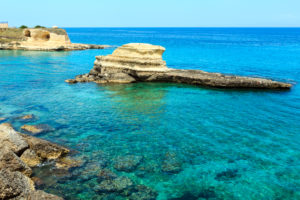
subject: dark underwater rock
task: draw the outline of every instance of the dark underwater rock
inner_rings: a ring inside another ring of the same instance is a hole
[[[111,180],[117,178],[117,175],[115,173],[108,169],[101,169],[97,175],[99,181],[107,180]]]
[[[221,172],[216,175],[215,179],[219,181],[224,181],[232,179],[238,176],[239,176],[238,171],[237,169],[228,169],[228,170]]]
[[[150,188],[144,185],[136,185],[134,188],[134,190],[130,195],[128,198],[130,200],[155,200],[158,195],[159,194]]]
[[[137,167],[141,162],[143,157],[142,156],[128,155],[126,156],[118,156],[114,161],[114,168],[119,171],[131,172],[132,171],[136,169]]]
[[[100,193],[109,193],[116,192],[120,193],[126,189],[127,189],[133,185],[133,183],[129,178],[122,176],[117,178],[116,178],[112,180],[106,180],[102,181],[99,185],[94,188],[94,190]]]
[[[162,170],[163,172],[172,173],[177,173],[181,171],[182,169],[182,164],[181,160],[177,157],[176,153],[172,152],[167,152],[165,155],[162,166]]]

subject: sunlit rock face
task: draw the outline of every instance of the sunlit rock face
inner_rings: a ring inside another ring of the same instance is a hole
[[[130,43],[117,48],[111,55],[103,56],[97,56],[92,70],[87,74],[76,76],[76,79],[65,80],[69,83],[85,82],[108,83],[121,83],[144,82],[157,82],[180,83],[204,86],[223,88],[251,88],[274,89],[288,89],[293,85],[266,79],[228,75],[224,75],[219,73],[210,73],[199,70],[181,70],[168,68],[165,61],[163,61],[162,56],[165,50],[163,47],[149,44],[134,43]]]
[[[97,56],[96,58],[94,70],[101,70],[105,72],[104,68],[110,68],[105,71],[113,70],[117,71],[121,71],[123,69],[139,71],[165,71],[169,69],[166,66],[166,62],[162,60],[162,55],[166,49],[162,47],[154,45],[138,43],[131,43],[122,46],[116,49],[111,55],[103,56]]]

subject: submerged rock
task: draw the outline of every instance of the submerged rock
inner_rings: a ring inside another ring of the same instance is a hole
[[[287,89],[292,87],[291,84],[274,81],[266,79],[228,75],[224,75],[219,73],[210,73],[198,70],[180,70],[168,68],[167,69],[165,61],[162,60],[162,55],[165,50],[163,47],[148,44],[130,43],[117,48],[111,55],[103,56],[97,56],[94,64],[94,68],[87,74],[78,76],[74,79],[65,80],[69,83],[85,82],[108,83],[120,83],[143,82],[171,82],[222,88],[250,88],[273,89]]]
[[[97,175],[99,181],[107,180],[111,180],[117,178],[117,175],[115,173],[108,169],[101,169]]]
[[[32,114],[27,114],[27,115],[16,117],[16,119],[23,122],[27,122],[34,121],[36,118],[36,116]]]
[[[216,175],[215,179],[219,181],[224,181],[232,179],[239,176],[238,171],[237,169],[228,169],[228,170],[221,172],[217,174]]]
[[[131,172],[131,171],[135,170],[138,165],[139,165],[142,160],[142,156],[128,155],[126,156],[118,156],[114,161],[114,168],[118,170],[119,171]]]
[[[11,125],[7,123],[2,123],[4,124],[0,124],[0,145],[9,147],[12,151],[18,155],[20,155],[23,151],[29,147],[25,140],[15,131]]]
[[[177,173],[181,171],[182,169],[182,163],[181,161],[174,152],[167,152],[165,155],[162,167],[162,171],[164,172],[171,173]]]
[[[79,160],[74,159],[70,157],[64,157],[60,159],[56,162],[55,166],[60,169],[64,169],[68,170],[68,169],[76,167],[80,167],[81,166],[83,162]]]
[[[30,133],[34,135],[38,135],[39,134],[48,132],[56,130],[54,128],[46,124],[40,124],[38,125],[24,125],[20,128],[24,131]]]
[[[129,178],[123,176],[116,178],[111,180],[111,179],[106,180],[102,181],[99,185],[94,188],[95,190],[96,191],[102,193],[107,193],[116,192],[120,193],[126,189],[127,189],[133,185],[133,183]]]
[[[6,121],[8,119],[6,118],[0,117],[0,122]]]
[[[128,198],[130,200],[155,200],[158,195],[158,193],[154,191],[150,188],[144,185],[137,185],[134,187],[134,191],[132,192]]]

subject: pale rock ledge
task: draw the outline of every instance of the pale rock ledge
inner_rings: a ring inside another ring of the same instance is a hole
[[[271,89],[288,89],[292,87],[291,84],[260,78],[247,77],[230,75],[226,75],[218,73],[210,73],[199,70],[181,70],[168,68],[162,58],[165,48],[158,46],[148,44],[130,43],[117,48],[111,55],[103,56],[96,56],[96,60],[94,63],[94,68],[87,74],[77,76],[73,79],[66,80],[67,83],[87,82],[106,83],[121,83],[144,82],[155,82],[182,83],[203,86],[223,88],[248,88]]]

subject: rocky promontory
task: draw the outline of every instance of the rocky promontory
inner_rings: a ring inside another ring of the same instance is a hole
[[[165,49],[164,47],[147,44],[135,43],[130,43],[117,48],[111,55],[103,56],[97,56],[94,64],[94,68],[87,74],[77,76],[73,79],[65,80],[69,83],[85,82],[108,83],[121,83],[144,82],[157,82],[182,83],[203,86],[222,88],[247,88],[270,89],[288,89],[292,87],[292,84],[275,81],[268,79],[219,74],[221,73],[211,73],[199,70],[187,70],[171,69],[166,66],[166,62],[161,59]]]
[[[9,123],[0,124],[0,199],[24,199],[33,200],[63,200],[60,197],[46,193],[40,190],[36,190],[34,181],[31,179],[32,173],[32,167],[36,167],[45,162],[54,161],[60,162],[70,151],[66,148],[61,146],[35,137],[17,132],[14,129]]]
[[[67,33],[64,29],[56,28],[28,28],[24,29],[16,28],[10,28],[3,30],[0,29],[0,50],[27,50],[50,51],[67,51],[74,50],[97,49],[104,49],[110,46],[104,45],[80,44],[76,43],[71,43],[71,42]]]

